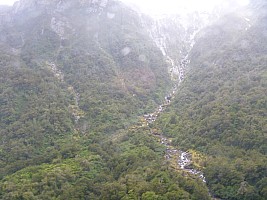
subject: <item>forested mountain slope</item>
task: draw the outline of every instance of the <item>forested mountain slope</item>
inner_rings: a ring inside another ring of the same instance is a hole
[[[184,26],[180,17],[176,16],[156,21],[135,11],[122,3],[114,0],[21,0],[12,7],[0,7],[0,199],[9,200],[26,199],[140,199],[144,200],[155,199],[161,200],[180,199],[209,200],[213,196],[223,199],[239,200],[244,199],[263,200],[267,194],[266,122],[267,58],[267,8],[264,0],[251,3],[248,7],[220,17],[213,25],[203,28],[207,19],[197,13],[188,16],[188,27]],[[194,152],[192,166],[184,166],[205,173],[202,179],[180,167],[176,157],[169,158],[170,148],[176,146],[171,151],[179,155],[179,150]],[[157,116],[151,120],[142,116],[155,111]]]
[[[54,139],[75,132],[75,127],[85,134],[92,132],[111,133],[119,129],[127,127],[131,119],[140,114],[165,96],[165,87],[169,87],[170,83],[166,65],[160,52],[145,34],[135,13],[117,2],[100,1],[96,3],[86,2],[77,4],[76,1],[42,1],[22,1],[16,4],[11,13],[7,14],[1,25],[1,130],[3,170],[5,165],[10,171],[10,166],[6,165],[12,161],[21,162],[29,162],[39,154],[44,155],[39,150],[44,146],[53,146]],[[78,117],[82,117],[76,125],[74,111]]]
[[[0,141],[0,199],[143,199],[159,198],[164,199],[209,199],[207,189],[201,180],[185,177],[170,168],[163,159],[164,147],[151,137],[147,128],[131,128],[139,120],[138,116],[150,111],[161,101],[172,86],[166,61],[158,47],[154,44],[137,13],[119,2],[110,0],[93,1],[55,0],[21,0],[10,9],[1,9],[0,30]]]
[[[266,156],[267,144],[267,70],[267,31],[266,4],[263,0],[260,5],[251,4],[250,8],[226,15],[213,25],[206,28],[200,32],[190,56],[191,62],[185,80],[178,93],[173,103],[166,113],[160,117],[157,126],[162,128],[163,133],[174,138],[172,143],[186,150],[191,148],[207,155],[207,160],[203,163],[205,175],[212,192],[215,196],[224,199],[265,199],[267,195],[266,190],[267,160]]]

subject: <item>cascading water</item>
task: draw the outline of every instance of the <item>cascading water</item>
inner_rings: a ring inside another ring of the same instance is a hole
[[[169,70],[171,79],[174,83],[174,87],[173,87],[171,92],[165,97],[163,104],[159,105],[156,110],[152,113],[144,115],[145,120],[147,125],[151,124],[151,123],[155,122],[160,113],[164,111],[166,107],[170,104],[173,97],[177,91],[178,88],[185,76],[185,71],[187,66],[190,62],[189,58],[189,54],[195,43],[194,39],[196,35],[200,29],[196,29],[190,34],[188,38],[185,42],[186,52],[180,51],[181,55],[184,55],[180,61],[180,62],[175,61],[168,53],[168,45],[167,40],[168,36],[162,31],[162,25],[160,21],[156,21],[152,27],[148,31],[151,38],[154,42],[157,47],[159,48],[166,60],[169,65]],[[206,182],[204,174],[200,171],[193,168],[189,165],[192,163],[192,156],[190,153],[181,151],[182,150],[177,149],[171,145],[171,140],[161,134],[155,133],[151,131],[153,135],[159,138],[162,145],[164,145],[166,148],[165,158],[168,160],[174,157],[178,157],[177,164],[181,170],[185,171],[198,177],[204,182]],[[144,27],[146,25],[142,22]]]

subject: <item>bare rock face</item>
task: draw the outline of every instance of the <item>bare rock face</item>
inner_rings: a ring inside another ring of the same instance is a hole
[[[42,16],[44,12],[50,15],[47,16],[52,18],[50,20],[50,27],[61,39],[65,39],[74,32],[72,25],[66,17],[64,13],[68,12],[69,9],[75,8],[81,8],[85,9],[88,14],[95,13],[101,14],[106,7],[107,7],[110,0],[18,0],[13,6],[6,9],[0,9],[0,24],[11,24],[15,21],[27,21],[38,16]]]
[[[7,23],[11,21],[11,19],[10,8],[6,8],[2,7],[1,9],[0,7],[0,24],[2,24],[6,22],[7,22]]]
[[[56,6],[55,11],[52,18],[51,21],[50,26],[53,31],[62,39],[64,39],[68,38],[68,34],[73,33],[74,30],[72,29],[71,25],[68,21],[68,19],[56,14],[55,13],[61,13],[70,8],[77,5],[78,2],[78,6],[86,7],[88,12],[91,13],[101,12],[107,6],[108,2],[108,0],[81,0],[77,1],[69,0],[65,1],[61,0],[58,0]],[[43,0],[42,5],[48,5],[49,1],[48,3],[46,0]]]
[[[69,33],[72,33],[73,31],[71,26],[67,19],[66,19],[62,17],[60,18],[52,17],[50,25],[51,29],[62,39],[66,39],[68,37]]]
[[[109,0],[79,0],[79,3],[82,5],[97,5],[103,7],[105,7],[107,5],[108,1]]]
[[[37,7],[39,8],[41,7],[45,7],[54,6],[59,10],[65,10],[67,7],[68,9],[70,5],[74,6],[76,5],[77,7],[77,4],[81,6],[88,6],[96,8],[96,7],[101,8],[103,8],[107,6],[109,0],[65,0],[20,0],[14,4],[13,9],[15,13],[20,12],[24,10],[33,9]]]
[[[20,12],[25,10],[32,9],[38,6],[38,7],[43,6],[47,6],[53,4],[54,4],[59,0],[21,0],[17,2],[13,5],[13,11],[16,13]]]

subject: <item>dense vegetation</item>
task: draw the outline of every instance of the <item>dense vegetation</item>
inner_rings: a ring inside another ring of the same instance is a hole
[[[80,142],[76,139],[71,151],[65,152],[65,157],[59,157],[55,159],[51,163],[28,167],[4,178],[1,187],[1,199],[126,199],[176,199],[209,199],[206,188],[200,180],[197,181],[189,177],[185,177],[167,167],[169,166],[162,162],[162,152],[165,150],[159,145],[157,141],[147,134],[147,130],[133,131],[128,132],[115,142],[104,140],[99,136],[91,136],[95,141],[88,141]]]
[[[207,200],[211,198],[206,185],[201,180],[173,168],[163,157],[166,149],[150,132],[154,128],[172,138],[172,143],[182,149],[195,151],[194,165],[204,170],[210,192],[216,197],[233,200],[263,200],[267,195],[267,169],[266,146],[267,120],[266,116],[267,104],[267,74],[266,70],[267,56],[267,44],[266,7],[261,5],[250,11],[250,26],[240,13],[227,15],[215,24],[200,32],[190,56],[191,63],[185,79],[172,103],[159,118],[155,125],[143,126],[139,116],[151,111],[162,101],[171,87],[167,64],[160,51],[155,45],[142,25],[153,23],[151,19],[144,17],[142,22],[137,13],[117,1],[80,1],[72,0],[62,1],[56,0],[50,1],[25,0],[12,9],[1,9],[0,32],[0,199],[6,200],[57,199],[122,199],[163,200],[182,199]],[[183,40],[195,30],[193,25],[185,34],[177,21],[168,23],[163,19],[162,33],[168,34],[169,55],[174,55],[189,47]],[[177,55],[177,61],[185,55]]]
[[[157,125],[162,128],[163,133],[174,138],[172,143],[184,149],[194,149],[204,153],[207,157],[203,165],[208,184],[213,194],[217,197],[224,199],[265,199],[267,195],[267,172],[267,116],[267,70],[266,65],[267,61],[266,52],[267,31],[266,20],[266,8],[264,7],[255,12],[251,20],[251,28],[239,13],[227,15],[214,25],[207,28],[200,34],[197,42],[191,54],[191,64],[186,79],[172,105],[166,113],[162,115]],[[256,12],[262,14],[257,16]]]
[[[122,5],[110,2],[105,11],[89,12],[87,7],[68,7],[55,14],[46,11],[55,9],[52,3],[47,7],[37,7],[29,12],[22,10],[14,15],[14,21],[2,25],[1,30],[2,40],[1,65],[1,138],[3,142],[1,146],[2,160],[1,170],[13,172],[27,165],[38,162],[49,161],[57,155],[47,153],[47,147],[55,149],[57,144],[54,140],[70,137],[79,130],[85,135],[90,132],[111,134],[122,128],[126,128],[139,115],[145,111],[151,109],[156,102],[163,98],[166,90],[170,85],[166,66],[160,53],[153,44],[142,32],[139,21],[134,12],[130,12]],[[69,107],[74,102],[73,95],[68,89],[71,85],[80,95],[79,107],[84,116],[76,126]],[[64,73],[64,81],[58,80],[48,68],[46,63],[53,63]],[[110,12],[114,13],[114,19],[109,19],[106,14]],[[123,55],[124,47],[128,52]],[[145,59],[139,59],[140,55]],[[15,166],[9,166],[13,162]],[[45,155],[46,158],[39,158]]]
[[[109,1],[106,7],[97,4],[85,3],[69,0],[59,4],[56,0],[48,3],[31,0],[24,1],[26,7],[18,8],[13,12],[11,21],[8,13],[1,22],[0,31],[0,84],[0,199],[135,199],[209,199],[207,188],[201,181],[186,177],[168,167],[162,158],[165,149],[149,134],[149,130],[131,126],[139,121],[138,116],[153,109],[163,98],[171,86],[166,64],[159,50],[155,46],[143,28],[137,14],[118,2]],[[81,118],[78,122],[73,115],[73,109],[80,113]],[[78,105],[74,104],[77,99],[74,93],[79,94]],[[57,70],[51,70],[51,66],[56,66]],[[57,76],[58,71],[63,76]]]

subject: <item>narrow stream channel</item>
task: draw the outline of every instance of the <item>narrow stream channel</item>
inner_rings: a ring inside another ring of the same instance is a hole
[[[165,58],[167,63],[169,63],[169,68],[170,76],[173,82],[174,82],[174,86],[167,96],[165,96],[164,102],[156,108],[156,110],[152,113],[143,115],[147,126],[155,122],[160,114],[170,105],[172,100],[177,92],[179,86],[183,80],[185,75],[185,70],[190,62],[188,58],[189,54],[195,43],[194,39],[196,35],[199,31],[197,28],[190,36],[188,41],[184,42],[188,44],[188,50],[184,54],[185,56],[181,59],[179,64],[175,63],[174,59],[172,59],[170,55],[168,55],[166,38],[167,38],[161,30],[161,26],[159,20],[150,31],[149,29],[150,36],[153,40],[155,44],[160,50]],[[160,143],[166,147],[165,156],[164,156],[167,161],[173,158],[177,158],[176,165],[182,170],[199,178],[205,183],[206,183],[205,177],[202,171],[197,170],[191,167],[192,161],[192,156],[189,152],[185,152],[178,149],[171,145],[171,139],[164,136],[164,133],[160,134],[160,135],[152,130],[150,131],[155,137],[159,138]]]
[[[197,170],[191,167],[192,160],[192,156],[189,152],[185,152],[178,149],[171,145],[171,139],[164,136],[164,132],[163,134],[157,134],[159,133],[151,131],[151,132],[155,137],[159,138],[160,143],[166,147],[165,156],[164,156],[166,160],[170,160],[171,158],[176,157],[178,158],[176,162],[180,169],[189,173],[195,175],[199,178],[204,182],[206,182],[205,177],[202,171]],[[143,116],[145,120],[147,125],[154,123],[157,119],[160,114],[161,113],[171,104],[171,100],[174,96],[176,92],[177,88],[174,88],[171,93],[167,96],[166,95],[164,103],[158,106],[155,112],[148,114],[146,114]]]

